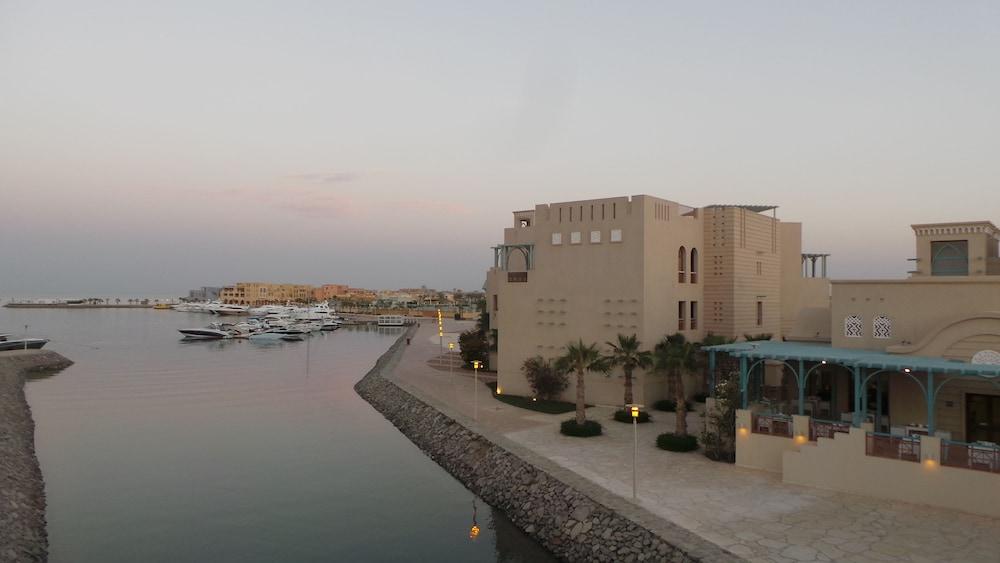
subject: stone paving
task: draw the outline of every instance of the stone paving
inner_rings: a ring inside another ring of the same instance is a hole
[[[699,453],[670,453],[655,448],[655,435],[674,429],[674,413],[655,413],[652,423],[639,425],[638,504],[650,512],[687,529],[748,560],[765,562],[830,561],[1000,562],[1000,520],[929,507],[785,484],[779,475],[710,461]],[[485,385],[475,386],[469,377],[452,377],[426,363],[440,353],[435,329],[423,326],[390,378],[405,381],[409,387],[431,396],[470,417],[478,413],[478,423],[623,498],[632,499],[633,426],[612,421],[610,408],[592,407],[587,414],[604,425],[605,435],[586,439],[565,437],[558,433],[558,423],[569,415],[547,415],[520,409],[495,401]],[[689,413],[688,423],[691,433],[699,432],[701,420],[697,413]],[[446,331],[467,330],[469,324],[446,321]]]

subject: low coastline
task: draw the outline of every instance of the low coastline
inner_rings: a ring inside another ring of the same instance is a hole
[[[34,422],[24,392],[25,378],[29,373],[64,369],[73,363],[55,352],[38,350],[0,352],[0,562],[35,562],[47,560],[47,542],[44,483],[34,446]]]
[[[402,356],[406,340],[414,335],[416,327],[410,327],[355,386],[355,390],[427,455],[490,505],[504,512],[513,523],[559,558],[569,561],[731,561],[740,559],[714,544],[650,514],[642,508],[612,497],[500,436],[496,436],[453,413],[446,407],[382,376],[393,369]]]

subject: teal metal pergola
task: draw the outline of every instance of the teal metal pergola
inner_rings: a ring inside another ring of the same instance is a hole
[[[976,364],[933,357],[901,355],[861,349],[837,348],[825,345],[774,341],[755,341],[705,347],[709,354],[710,388],[714,393],[716,354],[722,352],[738,359],[740,368],[739,390],[742,409],[748,407],[748,386],[750,374],[767,360],[780,362],[794,374],[798,390],[798,414],[804,414],[805,387],[811,374],[823,365],[840,365],[851,371],[853,377],[854,393],[853,426],[860,426],[867,412],[867,383],[884,374],[899,374],[915,381],[923,393],[927,407],[927,428],[932,436],[936,429],[934,409],[938,393],[946,383],[957,377],[978,377],[1000,388],[1000,365]],[[807,369],[806,362],[814,364]],[[881,395],[881,385],[876,388]]]

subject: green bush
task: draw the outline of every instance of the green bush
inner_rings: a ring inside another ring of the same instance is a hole
[[[688,452],[696,450],[698,446],[697,438],[692,435],[678,436],[672,433],[664,433],[657,436],[657,446],[662,449],[669,451],[680,452]]]
[[[602,427],[600,423],[592,420],[586,420],[582,426],[577,424],[576,419],[569,419],[561,423],[561,433],[568,436],[583,437],[588,437],[597,436],[602,434]]]
[[[493,397],[499,401],[516,407],[548,414],[562,414],[575,411],[575,403],[540,399],[515,395],[503,394],[498,395],[496,392],[497,386],[496,382],[490,382],[486,384],[492,391]]]
[[[669,399],[662,399],[653,403],[653,408],[660,411],[669,412],[676,412],[676,401]],[[691,411],[692,406],[690,401],[685,401],[686,411]]]
[[[616,421],[626,423],[632,423],[632,419],[631,412],[627,409],[619,409],[614,412],[613,419]],[[647,411],[640,410],[637,422],[640,423],[646,423],[651,421],[651,417]]]
[[[708,394],[704,392],[699,392],[693,395],[693,400],[698,403],[705,403],[708,396]]]

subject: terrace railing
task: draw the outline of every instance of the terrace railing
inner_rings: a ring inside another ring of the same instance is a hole
[[[980,442],[970,443],[942,440],[941,445],[941,465],[945,466],[970,469],[996,473],[1000,473],[1000,446],[987,442]]]
[[[888,434],[869,432],[866,436],[866,455],[891,459],[919,462],[921,457],[920,450],[920,436],[900,436]]]
[[[771,414],[754,414],[752,418],[752,433],[765,434],[791,438],[793,435],[793,428],[792,419],[789,415]]]
[[[830,421],[814,419],[810,419],[810,430],[809,441],[816,441],[819,437],[828,438],[833,438],[834,433],[850,433],[851,424],[846,422]]]

